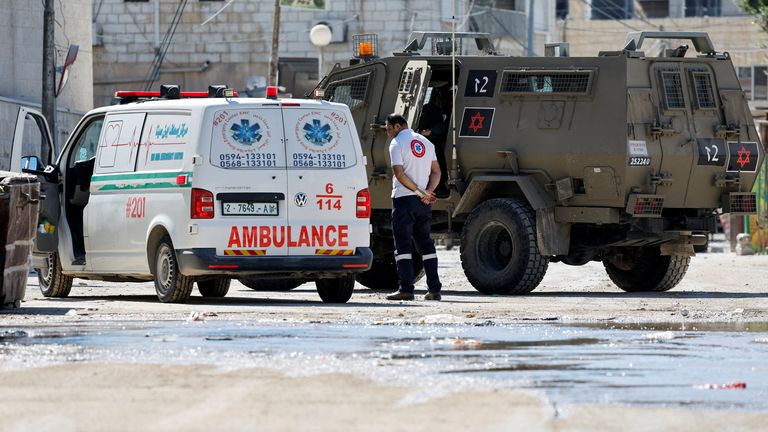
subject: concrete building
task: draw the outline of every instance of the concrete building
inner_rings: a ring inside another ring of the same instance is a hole
[[[234,0],[230,3],[220,0],[93,0],[94,32],[94,96],[96,105],[108,104],[116,89],[155,89],[162,83],[178,83],[185,89],[205,89],[210,84],[225,83],[242,93],[249,88],[265,85],[269,75],[274,7],[273,0]],[[511,54],[524,54],[525,49],[528,0],[396,0],[282,0],[282,4],[316,7],[312,9],[286,6],[281,7],[279,49],[279,84],[298,96],[314,87],[317,81],[319,49],[310,42],[309,31],[317,23],[325,23],[333,29],[332,41],[322,52],[322,70],[327,72],[337,62],[347,62],[352,53],[351,35],[362,33],[378,34],[379,53],[386,53],[403,48],[409,33],[415,30],[432,31],[450,31],[452,22],[451,17],[455,10],[458,31],[491,31],[501,51]],[[534,13],[536,46],[539,53],[543,53],[543,43],[554,38],[555,22],[555,0],[536,0]],[[152,69],[164,51],[164,56],[158,71]]]
[[[768,109],[768,82],[766,75],[768,60],[766,46],[768,37],[755,22],[753,18],[740,10],[735,0],[565,0],[557,2],[557,39],[569,43],[571,56],[594,56],[601,50],[617,50],[622,48],[628,31],[707,31],[717,50],[729,52],[740,77],[741,83],[754,110]],[[658,43],[642,47],[650,55],[656,55],[663,45]]]
[[[43,5],[41,1],[18,0],[3,0],[3,12],[0,16],[0,80],[0,169],[9,169],[10,151],[19,105],[40,109],[42,94],[43,26]],[[91,0],[70,0],[55,3],[56,18],[55,37],[57,66],[63,63],[70,44],[80,45],[77,59],[70,69],[69,80],[56,99],[57,111],[57,138],[62,144],[83,113],[92,108],[93,104],[91,33]]]

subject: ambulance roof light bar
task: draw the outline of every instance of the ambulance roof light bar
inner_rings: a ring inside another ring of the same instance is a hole
[[[278,93],[278,87],[276,86],[267,86],[266,91],[266,98],[271,99],[277,99]]]
[[[225,85],[210,85],[208,91],[180,91],[180,86],[176,85],[162,85],[160,91],[116,91],[114,97],[119,100],[120,105],[139,101],[157,99],[171,99],[169,100],[184,98],[225,98],[238,97],[238,93]]]

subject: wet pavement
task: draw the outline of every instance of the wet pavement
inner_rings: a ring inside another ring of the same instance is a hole
[[[212,364],[224,369],[247,367],[273,368],[292,376],[334,372],[352,373],[380,382],[417,386],[424,389],[411,397],[421,401],[464,389],[519,388],[540,392],[551,404],[598,403],[719,409],[768,410],[768,323],[639,324],[522,324],[500,325],[489,322],[483,325],[441,324],[380,325],[289,323],[284,324],[226,321],[210,316],[199,321],[99,322],[55,326],[17,326],[0,329],[0,371],[73,362],[106,363]]]

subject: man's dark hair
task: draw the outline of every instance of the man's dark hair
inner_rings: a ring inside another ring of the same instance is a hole
[[[398,125],[398,124],[404,127],[407,127],[407,121],[401,114],[395,113],[391,113],[393,114],[388,115],[386,119],[386,123],[387,122],[394,126],[394,125]]]

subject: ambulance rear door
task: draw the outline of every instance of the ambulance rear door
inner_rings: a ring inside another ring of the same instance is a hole
[[[196,170],[193,188],[203,188],[213,193],[215,217],[213,223],[215,229],[204,228],[204,221],[200,221],[201,247],[216,245],[216,255],[223,256],[283,256],[288,254],[287,230],[288,220],[286,205],[286,163],[282,113],[278,103],[269,103],[258,106],[238,107],[218,109],[213,112],[210,156],[204,169]]]
[[[283,104],[283,108],[288,166],[288,188],[287,199],[289,230],[289,255],[354,255],[356,247],[367,247],[369,241],[368,218],[357,218],[357,193],[368,187],[360,147],[349,110],[347,106],[309,101],[293,104]]]

